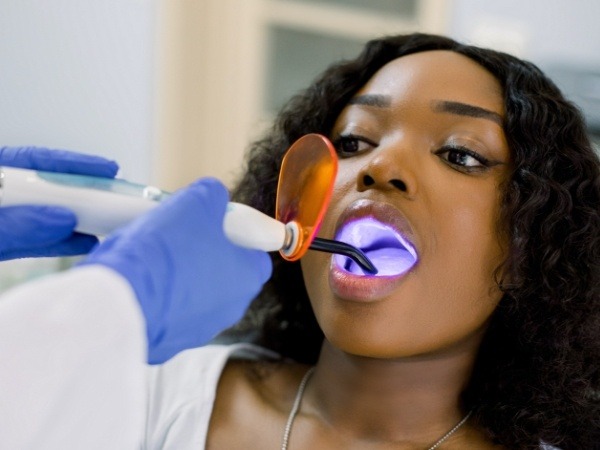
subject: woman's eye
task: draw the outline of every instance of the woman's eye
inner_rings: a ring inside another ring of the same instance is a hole
[[[482,169],[489,166],[488,160],[479,154],[465,147],[459,146],[458,147],[452,146],[444,146],[436,152],[436,154],[453,166],[470,170]]]
[[[346,136],[341,136],[336,139],[333,144],[340,156],[344,157],[352,156],[356,154],[361,153],[370,149],[371,149],[377,145],[368,140],[364,138],[359,136],[349,135],[344,135]]]

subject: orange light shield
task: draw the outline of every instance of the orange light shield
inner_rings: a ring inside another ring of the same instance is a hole
[[[300,228],[299,239],[292,252],[281,253],[283,258],[290,261],[298,260],[305,254],[319,229],[322,219],[330,201],[338,165],[337,156],[332,144],[326,137],[318,134],[309,134],[302,137],[292,144],[283,159],[279,177],[276,204],[276,219],[285,224],[293,222]]]

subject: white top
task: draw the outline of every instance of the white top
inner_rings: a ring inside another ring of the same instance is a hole
[[[143,450],[200,450],[205,448],[209,423],[216,395],[218,383],[228,359],[232,358],[257,359],[274,358],[276,354],[263,348],[249,344],[236,344],[232,345],[212,345],[183,352],[161,366],[150,367],[146,432]]]
[[[0,450],[131,449],[138,448],[144,420],[144,393],[143,382],[146,371],[146,336],[143,316],[130,285],[114,271],[98,266],[86,266],[17,287],[0,297]]]

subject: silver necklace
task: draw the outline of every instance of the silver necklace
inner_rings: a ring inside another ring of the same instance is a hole
[[[314,366],[306,372],[301,381],[296,394],[293,405],[287,420],[284,430],[282,441],[281,450],[287,450],[292,427],[295,418],[299,410],[303,395],[308,381],[314,371]],[[434,450],[437,448],[452,435],[468,420],[472,413],[470,410],[457,424],[439,439],[430,447],[426,450]]]

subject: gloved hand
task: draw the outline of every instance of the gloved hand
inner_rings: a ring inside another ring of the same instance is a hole
[[[0,207],[0,261],[17,258],[51,256],[68,256],[86,253],[98,242],[97,237],[73,232],[77,222],[75,215],[67,209],[54,206],[32,205],[30,206],[20,206]],[[113,178],[118,170],[118,165],[113,161],[100,157],[75,153],[69,151],[30,147],[0,147],[0,165],[38,170],[79,174]]]
[[[272,269],[269,255],[261,251],[245,249],[232,244],[223,233],[223,222],[228,196],[225,187],[215,179],[203,179],[178,192],[145,215],[112,234],[79,264],[100,264],[111,268],[125,277],[133,287],[146,320],[148,343],[148,362],[152,364],[162,363],[180,351],[206,344],[215,334],[239,319],[250,301],[270,277]]]

